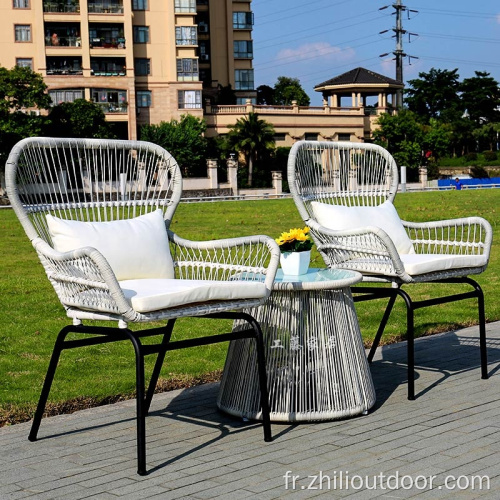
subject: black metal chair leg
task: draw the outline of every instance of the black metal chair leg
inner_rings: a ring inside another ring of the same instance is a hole
[[[379,344],[392,310],[397,297],[397,292],[392,296],[391,296],[388,303],[383,316],[376,335],[374,339],[367,358],[368,362],[371,363]]]
[[[257,352],[257,358],[259,378],[259,382],[261,397],[262,419],[263,423],[264,437],[265,442],[271,442],[272,438],[270,418],[269,396],[268,394],[264,344],[262,331],[257,321],[252,318],[250,322],[255,332],[255,336]]]
[[[163,365],[166,353],[166,349],[163,349],[158,353],[154,368],[151,376],[148,388],[145,399],[144,406],[146,416],[149,412],[149,410],[152,400],[161,369]],[[167,346],[172,334],[173,328],[175,324],[176,319],[170,319],[165,327],[165,333],[162,340],[161,344],[162,348]]]
[[[479,284],[473,280],[469,279],[472,286],[476,289],[478,301],[479,329],[480,350],[481,368],[481,379],[488,379],[487,353],[486,338],[486,326],[485,313],[484,294]]]
[[[131,341],[135,351],[136,367],[136,419],[137,441],[137,470],[138,474],[143,476],[147,474],[146,465],[146,426],[145,419],[146,415],[145,402],[145,381],[144,356],[141,349],[142,345],[139,339],[134,336],[133,332],[127,329],[122,331]]]
[[[29,441],[36,441],[38,432],[45,409],[45,408],[55,373],[61,353],[64,348],[64,342],[66,337],[73,329],[73,327],[68,325],[61,330],[58,335],[56,340],[47,372],[43,385],[39,400],[32,424],[30,432],[28,437]]]
[[[405,301],[407,310],[407,358],[408,400],[415,400],[415,371],[414,367],[415,363],[414,356],[414,310],[412,301],[408,294],[400,289],[399,288],[398,293]]]

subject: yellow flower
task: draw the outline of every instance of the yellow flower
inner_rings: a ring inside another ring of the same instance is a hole
[[[307,226],[303,228],[291,228],[288,232],[284,232],[277,238],[275,240],[283,251],[302,251],[309,250],[313,244],[308,234],[310,229]]]

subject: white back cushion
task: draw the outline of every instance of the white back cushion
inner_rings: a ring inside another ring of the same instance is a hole
[[[316,202],[311,203],[314,216],[318,223],[329,229],[336,230],[346,230],[369,226],[375,226],[384,230],[394,243],[396,248],[400,254],[405,254],[414,253],[413,246],[400,219],[394,206],[390,201],[386,201],[381,205],[373,207],[361,206],[345,207]]]
[[[154,212],[131,219],[120,220],[107,222],[85,222],[61,219],[50,215],[46,216],[49,230],[55,249],[60,252],[65,252],[88,246],[95,248],[100,251],[109,263],[118,280],[153,278],[174,278],[174,268],[162,211],[159,209]]]

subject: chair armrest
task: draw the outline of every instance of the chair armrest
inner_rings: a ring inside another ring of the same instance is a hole
[[[416,253],[429,253],[431,254],[438,253],[470,255],[484,255],[489,256],[492,242],[492,227],[486,219],[479,217],[469,217],[448,220],[434,221],[422,223],[418,223],[406,221],[402,221],[407,231]]]
[[[279,262],[280,251],[276,242],[268,236],[263,235],[206,241],[195,241],[183,239],[169,230],[169,238],[171,242],[172,254],[179,278],[184,279],[213,280],[232,280],[245,273],[245,281],[262,281],[263,275],[265,286],[270,294]]]
[[[115,275],[105,257],[96,249],[92,247],[85,247],[62,253],[55,250],[43,240],[39,238],[35,238],[32,243],[43,265],[47,275],[55,290],[62,304],[66,307],[76,308],[122,315],[128,320],[133,321],[137,315],[126,299],[119,285]]]
[[[379,274],[395,276],[406,276],[403,264],[392,240],[385,231],[375,226],[369,226],[338,231],[329,229],[310,219],[307,223],[310,228],[312,237],[324,259],[328,267],[356,270],[364,274]]]

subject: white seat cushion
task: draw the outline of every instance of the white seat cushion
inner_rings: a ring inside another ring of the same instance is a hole
[[[118,280],[154,278],[174,278],[174,268],[169,246],[169,242],[162,211],[159,209],[151,213],[134,218],[107,222],[89,222],[61,219],[50,215],[46,216],[49,230],[55,249],[60,252],[65,252],[88,246],[95,248],[101,252],[110,265]]]
[[[370,226],[378,227],[385,231],[393,242],[399,254],[405,254],[414,253],[413,246],[400,219],[394,206],[389,200],[380,205],[372,207],[364,206],[351,206],[353,207],[340,206],[317,202],[312,202],[311,204],[315,219],[321,225],[329,229],[336,230],[346,230]]]
[[[218,300],[236,300],[262,298],[266,297],[267,291],[263,282],[239,281],[188,280],[182,279],[142,279],[140,280],[127,280],[119,282],[125,296],[130,302],[133,309],[138,312],[143,313],[195,303]]]
[[[460,255],[438,254],[407,254],[405,255],[399,255],[402,261],[406,272],[410,275],[414,276],[429,273],[442,271],[459,268],[481,267],[487,264],[487,257],[482,255]]]

